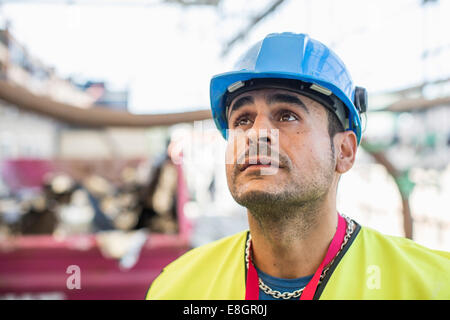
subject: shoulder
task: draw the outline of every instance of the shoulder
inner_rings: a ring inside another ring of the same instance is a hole
[[[230,281],[228,278],[233,276],[244,268],[244,248],[247,235],[247,231],[243,231],[236,234],[193,249],[189,251],[165,267],[161,273],[153,282],[147,295],[147,299],[202,299],[202,291],[210,290],[212,286],[216,285],[223,290],[223,281]]]
[[[412,262],[413,259],[417,263],[423,262],[423,264],[428,264],[432,261],[439,261],[443,266],[447,266],[450,262],[450,252],[435,250],[423,246],[412,240],[403,237],[387,235],[368,227],[362,227],[359,235],[358,236],[360,245],[377,248],[377,254],[382,254],[385,258],[397,260],[401,259]],[[433,265],[433,267],[437,267],[440,265]]]
[[[182,265],[184,270],[189,266],[200,264],[204,261],[209,265],[217,259],[228,256],[230,253],[234,253],[237,247],[241,247],[247,236],[247,231],[243,231],[238,233],[215,241],[199,247],[193,249],[189,251],[180,257],[164,268],[164,271],[169,270],[175,269]]]
[[[361,227],[359,232],[333,273],[324,291],[323,298],[358,299],[446,299],[450,298],[450,253],[427,248],[411,240],[401,237],[386,235],[367,227]]]

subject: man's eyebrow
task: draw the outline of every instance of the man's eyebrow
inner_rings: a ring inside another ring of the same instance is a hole
[[[272,95],[271,95],[267,98],[267,102],[268,104],[279,103],[283,103],[294,104],[299,106],[304,109],[308,114],[310,112],[309,111],[303,102],[296,96],[290,94],[282,93],[276,93]]]
[[[232,112],[237,111],[237,110],[245,105],[250,104],[254,104],[254,98],[250,96],[244,96],[236,100],[236,102],[229,108],[231,108],[228,112],[228,118],[231,116]]]

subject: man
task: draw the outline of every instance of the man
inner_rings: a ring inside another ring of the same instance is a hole
[[[342,61],[323,44],[303,34],[282,33],[269,35],[250,49],[238,63],[236,70],[213,77],[210,88],[212,113],[217,127],[228,141],[226,168],[228,185],[234,199],[248,210],[249,230],[192,250],[167,266],[150,287],[147,298],[152,299],[432,299],[450,298],[450,253],[429,250],[405,238],[385,236],[338,213],[336,207],[336,192],[340,176],[352,168],[361,136],[360,114],[366,111],[367,96],[364,88],[355,87]]]

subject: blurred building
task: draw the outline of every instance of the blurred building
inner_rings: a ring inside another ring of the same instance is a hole
[[[99,106],[106,107],[116,110],[124,111],[128,111],[128,98],[129,94],[128,90],[110,90],[107,85],[103,82],[99,81],[86,81],[85,83],[77,85],[84,91],[94,98],[94,103]]]
[[[0,31],[0,63],[1,79],[7,80],[16,84],[22,86],[35,93],[48,96],[56,101],[70,103],[79,107],[86,108],[93,104],[94,99],[88,94],[77,88],[73,83],[58,76],[53,68],[46,65],[37,58],[32,56],[26,48],[17,41],[7,28]]]
[[[373,94],[370,98],[370,108],[364,126],[364,140],[357,156],[357,161],[353,169],[342,177],[338,194],[338,207],[345,213],[356,218],[361,223],[392,235],[405,236],[405,206],[409,206],[412,225],[412,236],[415,241],[435,249],[447,250],[450,246],[450,216],[447,211],[450,185],[450,82],[447,78],[398,90]]]
[[[102,157],[114,154],[112,144],[116,141],[125,148],[120,148],[123,156],[132,155],[146,155],[146,149],[140,151],[132,148],[147,139],[145,130],[110,130],[105,133],[62,123],[49,117],[19,108],[4,101],[0,101],[0,159],[34,158],[47,159],[61,156]],[[87,81],[82,84],[75,83],[71,80],[59,77],[54,69],[46,65],[31,55],[27,49],[18,42],[7,28],[0,31],[0,79],[4,80],[22,87],[38,95],[46,96],[56,101],[82,108],[89,108],[96,105],[122,111],[127,111],[128,105],[128,90],[110,90],[104,82]],[[71,144],[75,141],[81,141],[80,146],[84,144],[84,149]],[[129,143],[133,141],[138,143]]]
[[[93,98],[68,81],[58,77],[53,68],[46,66],[36,58],[32,57],[29,53],[11,34],[8,29],[0,30],[0,78],[26,88],[35,93],[48,96],[56,101],[69,102],[77,106],[85,108],[92,104]],[[57,154],[58,138],[62,125],[53,119],[21,109],[5,102],[0,100],[0,160],[14,158],[49,158]]]

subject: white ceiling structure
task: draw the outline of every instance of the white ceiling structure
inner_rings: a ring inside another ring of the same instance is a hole
[[[228,70],[245,49],[268,33],[285,31],[304,32],[332,47],[345,62],[357,84],[367,87],[370,93],[398,89],[450,76],[450,38],[445,34],[450,28],[450,3],[446,1],[433,1],[425,4],[420,0],[380,1],[334,0],[247,0],[154,0],[150,1],[90,0],[38,0],[1,1],[0,16],[4,23],[9,20],[11,32],[35,56],[48,65],[53,65],[62,77],[103,80],[118,88],[128,87],[130,91],[130,110],[137,113],[177,112],[209,108],[209,81],[212,75]]]

